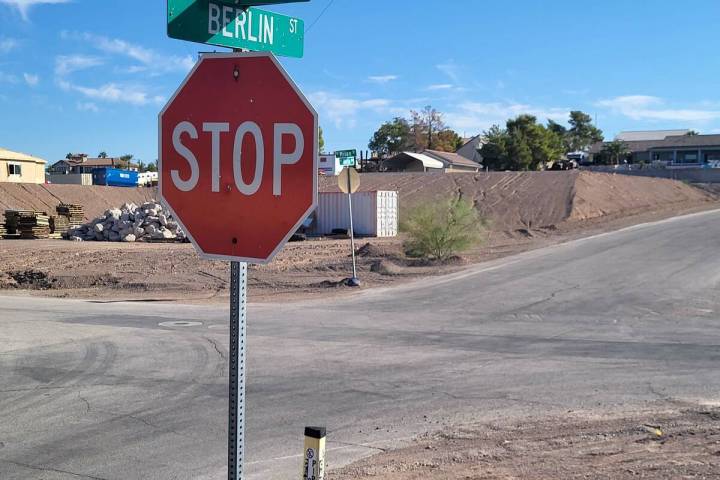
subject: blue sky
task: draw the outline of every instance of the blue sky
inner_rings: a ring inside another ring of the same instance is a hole
[[[531,113],[543,119],[565,120],[568,110],[579,109],[596,116],[607,137],[626,129],[694,128],[704,133],[720,132],[720,72],[717,33],[706,20],[720,18],[720,1],[694,0],[682,4],[667,0],[607,0],[600,2],[518,0],[511,2],[460,0],[441,2],[402,0],[316,0],[267,8],[306,20],[305,58],[281,60],[319,111],[328,149],[367,148],[368,139],[381,122],[430,104],[444,113],[447,124],[468,137],[519,113]],[[0,146],[36,155],[53,162],[71,151],[95,154],[103,150],[114,156],[130,153],[147,162],[157,158],[157,113],[186,75],[199,51],[212,51],[212,47],[169,39],[165,33],[165,2],[161,0],[0,0]]]

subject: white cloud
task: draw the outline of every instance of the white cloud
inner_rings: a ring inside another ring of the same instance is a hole
[[[361,100],[343,96],[329,92],[323,91],[309,93],[309,98],[312,104],[320,111],[321,115],[330,119],[335,124],[337,128],[348,127],[355,127],[358,113],[362,111],[372,111],[380,113],[386,113],[392,111],[391,102],[386,99],[371,99]]]
[[[368,80],[375,83],[384,84],[398,79],[399,77],[396,75],[382,75],[380,76],[372,76],[368,77]]]
[[[471,132],[481,132],[496,124],[503,126],[507,120],[522,114],[529,114],[535,116],[541,122],[551,119],[560,122],[567,121],[570,108],[547,108],[518,103],[500,102],[483,103],[477,102],[466,102],[459,105],[457,110],[448,112],[444,116],[447,124],[458,131]]]
[[[99,113],[99,108],[95,103],[91,102],[79,102],[77,105],[77,109],[80,111],[97,113],[98,111]]]
[[[15,39],[11,38],[0,38],[0,54],[10,53],[9,52],[15,49],[19,46],[19,42]]]
[[[25,81],[29,86],[33,87],[38,85],[40,80],[39,76],[34,74],[24,73],[23,72],[23,76]]]
[[[21,16],[25,21],[29,21],[29,13],[30,9],[36,5],[49,4],[60,4],[69,3],[71,0],[0,0],[0,4],[1,3],[8,5],[18,10]]]
[[[64,77],[71,73],[97,66],[103,65],[103,60],[99,58],[83,55],[63,55],[55,57],[55,74],[60,77]]]
[[[61,38],[66,39],[82,41],[90,46],[108,54],[123,56],[140,63],[138,65],[134,65],[125,70],[129,73],[148,72],[152,74],[175,72],[185,73],[191,70],[195,63],[192,55],[180,56],[163,54],[151,49],[119,39],[94,34],[62,31]]]
[[[108,83],[98,87],[90,87],[74,84],[64,80],[59,80],[59,84],[61,88],[67,91],[74,91],[79,93],[90,99],[104,101],[114,103],[127,103],[132,105],[141,106],[152,104],[160,105],[165,101],[165,97],[153,95],[147,92],[145,88],[141,86],[125,85],[114,83]]]
[[[456,64],[453,60],[440,64],[436,65],[436,68],[442,72],[446,75],[456,83],[458,82],[459,78],[460,66]]]
[[[445,90],[449,90],[453,89],[454,86],[451,84],[434,84],[427,87],[426,86],[426,90],[432,91]]]
[[[613,112],[635,120],[666,121],[689,122],[706,122],[720,119],[720,110],[716,110],[707,108],[667,108],[665,100],[658,97],[643,95],[628,95],[597,101],[596,106],[608,109]]]

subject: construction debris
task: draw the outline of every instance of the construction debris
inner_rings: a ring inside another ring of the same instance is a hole
[[[69,228],[78,228],[82,226],[84,222],[84,210],[82,205],[74,204],[64,204],[62,203],[55,208],[59,216],[63,216],[67,218],[69,224]]]
[[[7,210],[5,213],[7,234],[3,235],[7,238],[10,234],[18,234],[20,239],[47,239],[51,233],[50,224],[50,218],[46,212],[42,212],[25,210]]]
[[[107,210],[103,216],[99,217],[88,223],[76,228],[71,228],[67,234],[67,238],[74,241],[153,242],[185,241],[186,236],[179,225],[159,203],[152,201],[138,206],[132,203],[126,203],[121,208]]]

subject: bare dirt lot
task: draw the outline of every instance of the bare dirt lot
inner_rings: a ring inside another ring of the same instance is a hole
[[[452,272],[467,265],[637,223],[720,206],[717,195],[676,181],[615,175],[572,172],[524,172],[519,173],[461,174],[366,174],[361,179],[364,190],[399,190],[402,216],[415,205],[459,195],[472,199],[478,209],[490,222],[484,242],[448,264],[440,265],[406,257],[402,247],[403,238],[358,240],[359,268],[364,288],[389,285],[415,278]],[[13,292],[75,298],[156,299],[184,301],[224,301],[228,294],[228,267],[225,263],[200,260],[189,244],[129,244],[51,240],[0,240],[0,287],[5,294]],[[289,244],[270,265],[251,268],[251,294],[253,301],[291,297],[348,293],[343,284],[351,269],[348,239],[321,239]],[[139,202],[155,196],[155,189],[125,189],[106,187],[3,185],[0,189],[0,207],[50,209],[60,201],[85,205],[88,218],[127,201]],[[321,191],[333,191],[334,179],[322,178]]]
[[[659,479],[720,479],[720,408],[675,407],[657,407],[651,412],[641,412],[630,416],[616,417],[568,412],[567,416],[509,424],[501,422],[447,429],[416,439],[409,447],[379,454],[329,474],[330,480],[359,480],[363,479],[412,480],[431,478],[437,480],[521,480],[581,479],[614,480],[646,478]]]

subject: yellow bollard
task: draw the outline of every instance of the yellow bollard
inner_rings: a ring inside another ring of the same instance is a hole
[[[302,476],[302,480],[324,480],[325,467],[326,431],[326,427],[305,427],[304,458]]]

